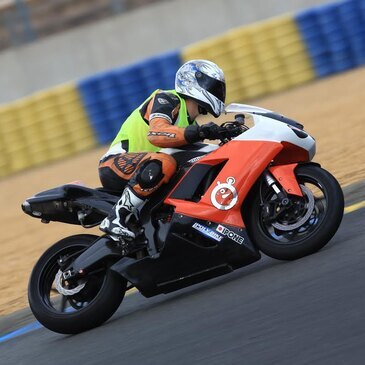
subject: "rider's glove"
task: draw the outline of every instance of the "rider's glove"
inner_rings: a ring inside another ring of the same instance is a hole
[[[226,129],[228,131],[229,137],[233,138],[236,137],[242,133],[243,131],[242,127],[238,125],[229,125],[229,124],[223,129]]]
[[[199,136],[201,140],[207,139],[210,140],[214,140],[223,138],[223,139],[228,137],[228,135],[226,132],[226,130],[213,122],[210,122],[201,126],[200,127],[199,132]]]
[[[218,125],[213,122],[208,123],[201,126],[195,125],[188,126],[185,130],[184,136],[186,141],[189,143],[194,143],[198,141],[201,141],[205,139],[213,140],[220,139],[222,140],[231,137],[237,136],[239,134],[234,128],[234,131],[227,128],[222,127]]]

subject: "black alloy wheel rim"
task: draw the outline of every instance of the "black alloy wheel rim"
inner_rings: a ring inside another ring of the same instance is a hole
[[[99,275],[95,274],[86,277],[86,286],[77,294],[70,296],[63,295],[58,292],[55,285],[55,277],[60,268],[57,260],[66,255],[73,255],[79,253],[81,254],[86,248],[84,245],[75,245],[59,251],[59,252],[51,257],[46,264],[38,281],[38,285],[39,295],[44,305],[53,312],[64,314],[70,313],[87,307],[95,298],[100,291],[105,281],[105,275]]]
[[[298,176],[298,181],[299,185],[303,185],[311,191],[314,197],[314,207],[308,219],[299,227],[290,231],[286,231],[276,228],[271,224],[276,223],[263,218],[263,209],[260,209],[260,215],[259,220],[260,228],[265,235],[276,243],[282,245],[291,245],[299,243],[318,230],[324,219],[328,210],[327,195],[326,189],[314,178],[307,176]],[[276,222],[283,225],[291,225],[300,220],[306,214],[308,206],[308,197],[303,193],[304,197],[290,196],[291,202],[291,206],[278,215]],[[264,203],[275,200],[277,197],[272,189],[267,189],[264,196],[263,201]]]

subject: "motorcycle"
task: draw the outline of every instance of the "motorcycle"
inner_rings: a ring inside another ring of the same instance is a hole
[[[326,245],[336,232],[343,217],[344,201],[341,187],[333,176],[312,160],[315,154],[316,142],[298,122],[266,109],[242,104],[229,104],[225,113],[235,114],[235,121],[222,124],[225,131],[239,127],[240,133],[234,137],[223,137],[219,145],[201,143],[184,148],[161,150],[174,156],[179,167],[175,177],[145,204],[138,219],[131,217],[128,225],[136,234],[133,251],[126,242],[116,241],[105,235],[78,234],[65,238],[54,244],[40,257],[31,274],[28,291],[30,308],[40,323],[52,331],[67,334],[75,334],[98,326],[110,318],[118,308],[128,290],[135,288],[145,297],[168,293],[228,273],[259,260],[262,253],[279,260],[295,260],[314,253]],[[78,225],[87,228],[97,226],[111,211],[122,193],[98,188],[93,188],[71,183],[39,193],[22,203],[24,212],[46,223],[54,221]],[[249,116],[255,125],[249,128],[246,122]]]

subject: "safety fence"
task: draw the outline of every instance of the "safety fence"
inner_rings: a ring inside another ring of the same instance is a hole
[[[241,102],[291,88],[312,80],[348,70],[365,64],[365,0],[347,0],[311,8],[293,15],[286,15],[232,30],[216,37],[205,40],[182,49],[160,55],[126,66],[99,73],[75,82],[56,87],[0,107],[0,176],[5,176],[20,170],[50,162],[111,141],[129,113],[140,104],[156,89],[173,89],[176,70],[186,60],[200,58],[210,59],[220,65],[225,72],[227,83],[227,102]]]

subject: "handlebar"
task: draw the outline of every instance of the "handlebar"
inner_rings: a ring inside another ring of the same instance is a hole
[[[225,137],[220,139],[221,140],[221,144],[227,143],[229,141],[233,138],[241,134],[249,129],[245,124],[245,116],[242,114],[238,114],[236,115],[235,116],[235,120],[233,121],[226,122],[221,125],[221,128],[223,128],[222,134],[223,134],[227,135]]]

